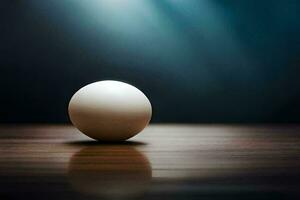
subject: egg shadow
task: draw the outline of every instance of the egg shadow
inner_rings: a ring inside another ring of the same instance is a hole
[[[133,146],[141,146],[146,145],[148,144],[143,142],[137,141],[120,141],[116,142],[112,141],[105,141],[87,140],[82,140],[80,141],[75,141],[65,142],[64,144],[75,146],[80,146],[84,147],[89,146],[107,146],[116,145]]]
[[[145,155],[133,146],[141,144],[138,142],[122,142],[121,145],[114,143],[101,143],[94,141],[81,141],[77,142],[72,142],[71,145],[79,145],[84,147],[74,154],[71,157],[68,164],[68,175],[69,181],[73,189],[83,195],[91,197],[95,197],[103,199],[138,199],[144,195],[150,185],[152,177],[152,167],[146,155]]]

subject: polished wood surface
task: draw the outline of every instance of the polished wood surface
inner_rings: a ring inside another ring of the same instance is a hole
[[[165,199],[300,199],[300,126],[294,125],[265,125],[250,126],[232,125],[151,125],[141,133],[127,142],[121,143],[106,143],[96,142],[83,135],[72,126],[56,125],[0,125],[0,199]]]

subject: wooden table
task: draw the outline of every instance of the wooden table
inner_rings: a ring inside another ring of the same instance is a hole
[[[300,126],[295,125],[255,126],[227,125],[151,125],[137,136],[124,143],[113,144],[96,142],[83,135],[72,126],[64,125],[0,125],[0,199],[97,199],[194,199],[300,199]]]

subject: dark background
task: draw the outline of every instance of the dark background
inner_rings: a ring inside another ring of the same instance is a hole
[[[273,122],[300,122],[300,0],[251,0],[247,1],[227,0],[76,0],[55,0],[51,1],[31,0],[1,0],[0,5],[0,106],[0,123],[37,122],[68,122],[67,105],[73,93],[86,84],[99,80],[114,79],[130,83],[141,89],[151,100],[153,108],[153,122],[175,122],[194,123],[199,122],[242,123]]]

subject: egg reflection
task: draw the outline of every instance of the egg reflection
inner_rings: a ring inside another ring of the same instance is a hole
[[[152,175],[151,165],[146,157],[132,146],[126,145],[99,145],[95,146],[89,146],[82,149],[71,157],[69,164],[68,171],[70,181],[73,187],[78,191],[85,194],[110,199],[130,199],[141,196],[146,191],[151,179]]]

